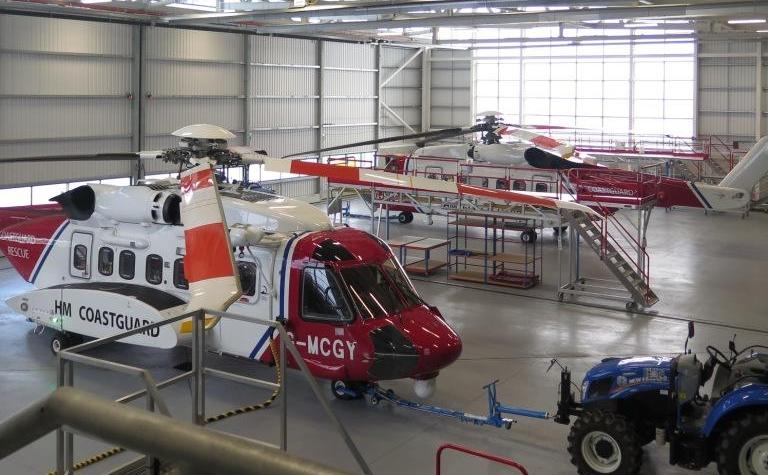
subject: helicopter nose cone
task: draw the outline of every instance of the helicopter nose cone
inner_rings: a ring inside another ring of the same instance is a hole
[[[434,311],[426,307],[418,307],[402,313],[404,334],[409,338],[420,355],[419,362],[413,373],[412,377],[421,379],[433,377],[439,370],[446,367],[458,359],[462,350],[462,343],[460,338],[448,324]]]

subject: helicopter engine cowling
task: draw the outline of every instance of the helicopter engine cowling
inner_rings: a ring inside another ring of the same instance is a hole
[[[71,219],[82,220],[87,220],[94,214],[104,218],[120,222],[141,224],[148,223],[175,225],[181,224],[180,208],[181,198],[178,194],[168,190],[154,190],[148,187],[136,186],[115,187],[110,185],[90,184],[78,187],[51,199],[61,204],[65,212]]]

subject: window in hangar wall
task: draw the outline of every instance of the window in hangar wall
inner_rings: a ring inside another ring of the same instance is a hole
[[[96,180],[33,186],[29,187],[20,187],[0,189],[0,207],[22,206],[46,204],[51,204],[50,198],[79,186],[91,183],[99,183],[120,186],[125,186],[130,184],[130,178],[123,178]]]
[[[598,29],[563,29],[563,38],[551,38],[561,33],[557,27],[539,27],[528,29],[487,29],[448,31],[440,29],[439,38],[467,39],[470,46],[472,39],[526,38],[529,43],[507,47],[502,43],[474,43],[475,70],[474,111],[499,110],[508,122],[529,125],[554,125],[592,129],[600,133],[664,134],[685,137],[694,136],[695,44],[691,39],[643,39],[644,34],[683,33],[687,30],[666,30],[634,31],[628,28]],[[622,36],[627,39],[591,40],[574,44],[566,38],[598,35]],[[592,135],[585,131],[581,136]]]

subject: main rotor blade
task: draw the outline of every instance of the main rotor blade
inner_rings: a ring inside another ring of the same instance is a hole
[[[405,135],[388,137],[377,139],[346,144],[297,153],[284,156],[283,158],[287,158],[304,155],[314,155],[319,153],[343,149],[369,145],[374,145],[382,143],[404,140],[437,136],[457,136],[475,132],[477,127],[471,127],[467,128],[451,128]]]
[[[42,156],[27,157],[23,158],[0,159],[0,164],[17,163],[42,162],[77,161],[110,161],[135,160],[141,158],[141,154],[137,153],[99,153],[101,154],[81,155]]]
[[[557,210],[563,208],[576,210],[599,216],[595,211],[581,204],[525,193],[503,190],[498,190],[417,176],[397,174],[376,170],[353,167],[348,167],[309,162],[280,160],[266,158],[264,162],[266,170],[278,172],[302,174],[314,176],[326,177],[336,182],[359,185],[381,185],[389,187],[466,195],[488,198],[497,201],[510,202],[548,208]]]

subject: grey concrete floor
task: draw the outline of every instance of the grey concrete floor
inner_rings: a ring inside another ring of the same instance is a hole
[[[600,358],[610,355],[671,354],[681,351],[686,331],[684,317],[699,320],[693,350],[701,352],[708,343],[725,347],[729,338],[737,332],[739,346],[768,341],[768,302],[763,293],[768,278],[768,215],[754,214],[745,220],[733,215],[704,216],[701,212],[678,210],[669,213],[654,211],[649,236],[653,285],[663,300],[653,309],[657,315],[635,315],[619,310],[555,302],[557,249],[549,231],[544,235],[544,282],[538,288],[511,293],[499,288],[478,288],[447,281],[444,275],[416,279],[416,287],[429,302],[438,306],[463,339],[464,349],[461,359],[441,373],[433,403],[481,414],[488,410],[482,385],[499,378],[499,399],[505,403],[554,410],[558,378],[557,372],[544,373],[552,356],[571,366],[577,379]],[[333,400],[325,384],[326,396],[376,474],[422,474],[434,472],[434,453],[441,443],[452,442],[516,459],[533,474],[574,474],[565,449],[567,428],[550,422],[522,419],[510,430],[469,426],[451,420],[384,406],[369,408],[361,401],[344,402]],[[48,350],[48,335],[34,335],[30,324],[0,303],[0,421],[55,389],[55,359]],[[356,472],[354,461],[330,425],[301,374],[292,371],[287,375],[289,388],[289,452]],[[101,351],[99,356],[148,368],[159,378],[179,373],[171,367],[188,359],[188,349],[164,351],[118,345]],[[0,474],[40,474],[54,466],[54,438],[51,434],[0,462]],[[277,441],[279,411],[273,408],[219,422],[214,428],[273,442]],[[208,385],[208,409],[211,414],[265,399],[269,393],[218,380]],[[106,371],[77,367],[74,385],[111,398],[139,388],[138,382]],[[443,473],[511,473],[486,463],[450,454]],[[666,448],[646,446],[642,474],[678,474],[687,472],[665,465]],[[191,404],[189,386],[179,385],[163,391],[174,415],[188,420]],[[233,358],[217,358],[213,363],[247,374],[270,377],[273,369]],[[10,269],[0,271],[0,301],[29,287]],[[444,221],[427,227],[417,219],[412,225],[391,227],[393,234],[444,235]],[[104,449],[108,445],[77,436],[75,444],[77,460]],[[101,473],[132,457],[126,453],[79,472],[84,474]],[[410,381],[386,383],[405,397],[412,397]],[[598,260],[584,261],[590,273],[602,273]],[[355,219],[353,224],[364,228],[367,222]],[[711,466],[701,473],[716,473]]]

